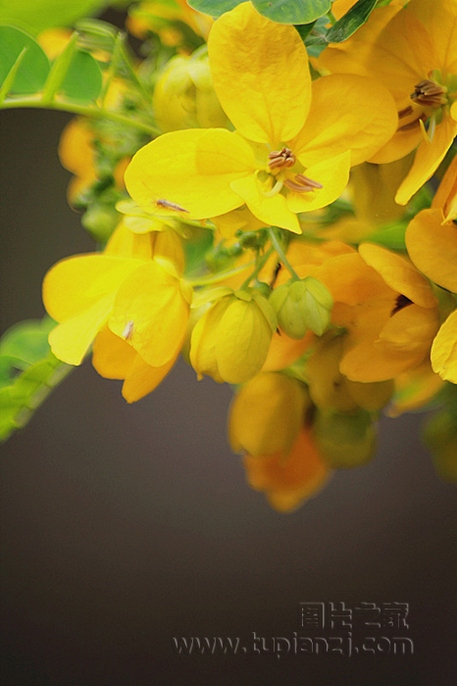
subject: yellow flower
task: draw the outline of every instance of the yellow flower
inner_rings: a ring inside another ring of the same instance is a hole
[[[323,461],[318,451],[310,429],[302,426],[290,451],[284,453],[280,451],[272,455],[257,456],[247,455],[243,458],[249,485],[256,490],[265,492],[268,502],[275,510],[285,513],[294,511],[307,499],[315,495],[324,487],[332,473],[330,469]]]
[[[231,293],[229,288],[202,316],[193,329],[190,344],[190,361],[200,378],[204,374],[209,374],[215,381],[236,384],[247,381],[260,371],[266,359],[273,332],[276,327],[276,318],[267,300],[255,290],[241,290]]]
[[[60,140],[58,153],[62,165],[75,176],[70,182],[68,189],[68,200],[72,205],[81,193],[92,185],[97,179],[95,147],[95,135],[90,123],[83,119],[75,118],[65,127]],[[123,178],[129,159],[125,158],[116,165],[114,172],[115,185],[119,189],[124,189],[124,182]]]
[[[457,190],[457,156],[449,167],[437,193],[431,208],[420,212],[409,224],[406,234],[406,243],[409,254],[415,265],[435,283],[453,293],[457,293],[457,240],[455,223]],[[453,310],[442,325],[434,340],[431,352],[432,369],[444,380],[457,384],[457,311]]]
[[[345,351],[340,366],[340,372],[353,381],[372,382],[383,381],[394,378],[398,374],[420,364],[428,354],[439,320],[436,300],[427,281],[406,259],[379,246],[366,243],[359,247],[359,254],[340,257],[340,283],[329,274],[320,277],[333,293],[336,303],[333,313],[333,323],[346,328]],[[334,292],[329,284],[330,279],[334,284]]]
[[[91,254],[72,257],[57,263],[46,275],[43,285],[43,301],[48,312],[59,324],[49,335],[51,348],[56,356],[69,364],[80,364],[97,334],[108,325],[111,332],[139,354],[145,364],[159,368],[175,361],[185,336],[192,292],[190,287],[182,280],[178,270],[182,257],[174,242],[168,240],[167,232],[141,235],[132,234],[121,224],[108,244],[104,254]],[[121,347],[118,341],[111,337],[112,344]]]
[[[258,14],[250,3],[243,3],[219,18],[213,25],[208,43],[213,84],[222,106],[237,131],[233,132],[222,129],[197,129],[164,134],[137,152],[126,172],[126,185],[133,199],[141,206],[151,207],[158,198],[163,198],[183,208],[195,219],[217,217],[245,204],[255,216],[267,225],[279,226],[296,233],[302,232],[296,214],[324,207],[339,197],[346,184],[350,166],[361,163],[373,155],[395,132],[396,114],[393,101],[386,90],[371,80],[352,75],[324,77],[311,84],[306,49],[293,26],[275,24]]]
[[[366,24],[347,41],[328,47],[320,56],[320,64],[334,73],[349,73],[372,76],[390,90],[396,102],[399,118],[398,132],[389,144],[372,159],[376,162],[388,162],[401,157],[417,148],[413,166],[398,190],[395,200],[400,204],[406,204],[410,198],[432,175],[444,157],[457,133],[457,3],[453,0],[441,0],[435,3],[428,0],[412,0],[403,10],[391,5],[375,10]]]

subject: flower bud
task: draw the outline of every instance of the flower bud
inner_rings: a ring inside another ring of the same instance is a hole
[[[153,98],[153,107],[158,126],[165,132],[191,128],[226,127],[228,122],[227,118],[220,105],[212,85],[210,70],[207,56],[199,57],[193,56],[176,56],[170,60],[156,81]]]
[[[307,330],[311,329],[316,335],[321,335],[329,325],[333,300],[326,286],[313,277],[307,277],[302,280],[296,280],[280,286],[274,290],[270,297],[270,303],[277,314],[279,327],[291,338],[300,339],[305,335]]]
[[[229,418],[229,440],[234,452],[246,452],[253,456],[274,454],[279,451],[286,453],[290,451],[304,420],[305,412],[311,405],[305,385],[283,373],[259,373],[243,386],[232,402]]]
[[[314,425],[314,434],[317,446],[323,458],[329,466],[335,469],[357,467],[368,463],[374,455],[376,444],[376,431],[374,423],[369,413],[362,408],[353,412],[341,413],[336,413],[325,411],[318,411]]]
[[[426,446],[432,454],[433,462],[436,471],[441,478],[447,481],[453,482],[457,482],[457,428],[455,418],[450,413],[442,412],[429,421],[424,432],[424,442]]]

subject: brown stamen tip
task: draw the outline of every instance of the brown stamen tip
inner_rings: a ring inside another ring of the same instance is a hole
[[[421,116],[414,120],[398,128],[398,131],[404,131],[413,130],[413,129],[418,127],[419,125],[419,121],[421,121],[425,123],[427,120],[427,116],[423,113]]]
[[[316,189],[321,189],[323,188],[322,184],[311,179],[302,174],[296,174],[293,181],[291,178],[284,181],[284,185],[291,190],[300,193],[313,191]]]
[[[400,119],[410,115],[413,113],[413,109],[410,105],[398,112],[398,116]]]
[[[447,90],[432,80],[426,79],[415,85],[415,90],[410,96],[413,101],[418,104],[424,106],[439,107],[447,103],[447,99],[446,94]]]
[[[286,147],[284,147],[279,151],[272,151],[268,156],[268,166],[270,170],[273,170],[293,167],[296,162],[296,158],[292,151]]]
[[[402,294],[399,294],[396,300],[396,303],[393,309],[392,308],[391,316],[408,306],[412,304],[412,301],[406,296]]]

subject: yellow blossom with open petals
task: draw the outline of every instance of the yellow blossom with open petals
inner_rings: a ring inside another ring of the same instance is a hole
[[[398,131],[390,143],[372,159],[376,162],[387,162],[401,157],[417,148],[413,166],[397,191],[396,200],[399,204],[406,204],[410,198],[432,175],[444,157],[457,134],[457,3],[453,0],[441,0],[435,3],[428,0],[411,0],[407,6],[399,11],[399,7],[391,5],[374,10],[368,21],[349,40],[328,47],[320,56],[320,64],[334,73],[352,73],[375,77],[390,90],[396,102],[399,118]]]
[[[190,287],[183,281],[175,264],[181,264],[181,254],[174,243],[167,240],[167,233],[137,235],[130,232],[121,224],[109,242],[104,253],[75,256],[58,262],[46,275],[43,285],[43,301],[48,312],[59,324],[51,332],[49,338],[51,348],[56,356],[69,364],[80,364],[96,336],[108,324],[113,333],[140,354],[145,363],[155,367],[162,367],[176,358],[185,336],[192,292]],[[172,262],[176,253],[177,263]]]
[[[306,49],[293,26],[275,24],[257,13],[250,3],[242,3],[216,20],[210,33],[208,43],[213,85],[220,102],[236,132],[219,129],[197,129],[164,134],[138,151],[127,169],[125,179],[129,193],[140,206],[150,207],[160,198],[181,207],[194,219],[217,217],[245,204],[256,217],[269,226],[276,226],[298,233],[302,232],[296,215],[329,205],[341,194],[347,182],[350,166],[366,161],[393,135],[396,125],[395,105],[387,90],[369,79],[351,75],[324,77],[311,84]]]

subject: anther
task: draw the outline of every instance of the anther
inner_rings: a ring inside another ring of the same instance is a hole
[[[439,107],[447,103],[447,99],[446,95],[447,90],[432,80],[426,79],[415,85],[415,91],[410,96],[413,101],[418,104],[424,106]]]
[[[292,151],[286,147],[284,147],[279,151],[272,151],[268,156],[268,166],[270,170],[273,170],[293,167],[296,162],[296,158]]]
[[[284,185],[291,190],[299,193],[308,192],[323,188],[322,184],[311,179],[302,174],[296,174],[293,181],[291,178],[284,181]]]

